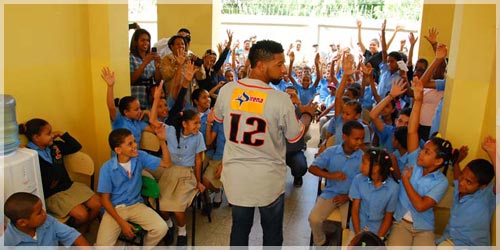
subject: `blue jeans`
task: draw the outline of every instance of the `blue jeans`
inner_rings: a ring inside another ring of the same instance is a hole
[[[296,177],[300,177],[304,176],[307,172],[308,169],[306,155],[305,157],[304,151],[300,150],[299,151],[291,152],[287,152],[286,155],[286,164],[290,167],[292,176]]]
[[[259,207],[261,219],[261,224],[263,231],[263,246],[281,246],[283,242],[283,229],[284,207],[284,194],[282,194],[273,202],[269,206]],[[255,207],[242,207],[233,205],[232,210],[232,226],[230,238],[230,246],[248,246],[249,242],[249,235],[253,224]]]

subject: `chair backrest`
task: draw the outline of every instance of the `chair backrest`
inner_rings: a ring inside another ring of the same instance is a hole
[[[160,149],[160,142],[158,138],[154,133],[147,131],[143,131],[141,136],[141,140],[139,146],[139,148],[147,151],[156,152]]]
[[[94,174],[94,163],[91,157],[87,154],[80,151],[77,152],[72,154],[66,155],[63,158],[64,164],[68,172],[82,174],[86,175],[91,176]]]

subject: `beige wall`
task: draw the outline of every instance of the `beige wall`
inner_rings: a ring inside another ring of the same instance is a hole
[[[191,33],[191,42],[190,49],[197,55],[201,57],[208,48],[215,48],[212,37],[214,33],[212,32],[213,18],[212,16],[213,12],[213,4],[163,4],[159,3],[157,6],[158,14],[158,38],[168,38],[176,34],[180,28],[188,28]]]
[[[91,155],[98,167],[109,158],[110,152],[107,142],[107,136],[110,131],[110,125],[105,100],[105,84],[100,78],[100,67],[110,65],[117,73],[116,95],[129,95],[128,37],[126,26],[128,22],[127,5],[52,5],[8,4],[4,6],[5,22],[5,64],[4,93],[13,95],[17,102],[17,119],[20,124],[32,118],[39,117],[51,122],[54,130],[68,131],[83,144],[83,151]]]

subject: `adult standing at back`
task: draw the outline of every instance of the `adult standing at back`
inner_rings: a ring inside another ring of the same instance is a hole
[[[141,105],[141,109],[149,109],[152,104],[152,98],[150,102],[149,96],[152,85],[153,86],[160,82],[161,76],[159,68],[161,59],[156,51],[151,51],[150,41],[151,37],[148,31],[141,29],[137,29],[134,33],[130,45],[130,72],[131,90],[132,96],[136,97]]]
[[[282,45],[276,42],[268,40],[264,40],[256,43],[250,50],[249,59],[251,66],[249,77],[235,82],[228,83],[221,89],[215,105],[215,120],[223,122],[225,135],[227,139],[224,151],[222,179],[229,203],[233,205],[232,210],[232,226],[230,240],[230,246],[247,246],[249,235],[253,223],[255,207],[259,208],[263,233],[263,245],[270,246],[282,245],[283,239],[284,198],[286,174],[285,154],[286,150],[286,140],[293,143],[300,139],[304,132],[304,124],[295,116],[295,109],[287,94],[273,89],[268,83],[278,84],[281,78],[286,72],[284,51]],[[312,118],[313,109],[307,105],[301,114],[303,122],[309,123]]]

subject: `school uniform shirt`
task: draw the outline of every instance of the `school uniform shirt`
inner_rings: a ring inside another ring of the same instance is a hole
[[[384,123],[384,127],[382,131],[380,131],[376,128],[374,124],[372,122],[372,127],[379,139],[379,143],[380,147],[385,148],[387,152],[391,153],[394,152],[394,148],[392,142],[392,141],[394,134],[395,126],[391,125],[388,125]]]
[[[328,126],[327,131],[333,135],[335,135],[335,144],[333,145],[339,145],[343,143],[343,140],[342,135],[343,135],[342,128],[344,124],[343,120],[341,115],[332,120],[334,122],[330,122]],[[366,145],[371,143],[370,135],[370,131],[367,125],[363,123],[361,118],[357,120],[363,127],[365,132],[363,141]]]
[[[373,94],[371,88],[371,86],[366,86],[364,90],[364,93],[362,97],[358,99],[361,104],[363,109],[367,109],[371,110],[372,107],[375,102]]]
[[[130,159],[131,167],[131,171],[129,174],[119,163],[116,155],[102,165],[100,172],[98,187],[98,192],[110,194],[110,199],[113,205],[113,206],[124,205],[128,206],[144,201],[141,195],[142,183],[142,169],[147,168],[156,171],[161,161],[161,159],[155,156],[149,154],[141,150],[138,150],[138,156]]]
[[[408,154],[408,166],[414,166],[410,182],[417,193],[421,196],[427,196],[433,199],[437,203],[442,199],[448,187],[448,181],[441,171],[439,169],[422,177],[423,172],[423,168],[417,165],[417,161],[418,155],[421,149],[418,149]],[[396,221],[401,221],[404,215],[409,211],[411,212],[414,228],[418,230],[429,230],[433,231],[435,226],[433,208],[430,208],[422,212],[417,212],[409,199],[401,180],[400,185],[399,200],[394,217]]]
[[[408,152],[407,152],[402,155],[400,154],[399,150],[394,150],[393,154],[394,154],[397,160],[400,173],[403,173],[403,171],[406,166],[411,167],[408,164]]]
[[[286,140],[292,143],[296,142],[303,136],[304,126],[295,115],[295,109],[287,93],[274,90],[269,84],[256,79],[245,78],[236,82],[227,83],[221,90],[215,106],[215,120],[223,123],[226,139],[223,161],[224,168],[221,179],[224,185],[227,197],[230,203],[239,206],[254,207],[266,206],[270,204],[285,192],[286,168],[285,156],[286,152]]]
[[[359,174],[354,178],[349,191],[349,197],[352,199],[360,199],[360,204],[359,213],[360,225],[361,231],[368,227],[368,230],[377,234],[379,230],[386,212],[394,212],[397,205],[399,189],[399,186],[390,176],[376,189],[371,180],[366,176]],[[350,225],[350,229],[354,231],[353,221],[351,216]]]
[[[25,233],[16,228],[13,224],[9,222],[6,231],[5,230],[4,245],[7,246],[57,246],[61,243],[66,246],[71,246],[80,235],[80,233],[75,229],[57,221],[55,218],[47,214],[47,218],[42,225],[36,228],[36,239]]]
[[[299,95],[299,99],[300,99],[302,105],[307,105],[314,97],[316,93],[316,88],[312,82],[307,88],[306,88],[302,86],[303,85],[296,83],[298,84],[294,84],[294,86],[297,90]]]
[[[54,140],[54,143],[44,149],[39,148],[38,146],[31,141],[27,143],[27,147],[38,152],[43,190],[44,195],[46,199],[59,192],[67,190],[72,186],[73,182],[69,176],[63,161],[63,156],[77,152],[82,148],[81,144],[66,131],[61,137],[61,140]],[[58,183],[54,186],[52,183]]]
[[[224,134],[223,125],[222,123],[213,121],[213,124],[212,131],[215,131],[217,134],[216,140],[214,153],[212,157],[213,160],[222,160],[226,141]]]
[[[436,241],[438,244],[447,239],[451,239],[456,246],[490,246],[491,244],[490,234],[492,216],[495,210],[495,195],[493,191],[495,181],[489,184],[486,188],[478,190],[472,194],[466,195],[459,199],[458,180],[454,180],[454,186],[453,203],[451,209],[449,222],[445,229],[442,237]]]
[[[170,153],[171,160],[174,165],[186,167],[191,167],[195,166],[195,162],[196,154],[202,152],[206,150],[206,146],[204,138],[200,131],[196,134],[191,134],[187,136],[184,136],[181,130],[180,136],[178,142],[176,135],[176,127],[167,125],[165,128],[166,130],[168,148]]]
[[[115,120],[112,123],[112,130],[114,130],[120,128],[125,128],[131,131],[133,135],[136,142],[138,143],[140,142],[143,130],[148,126],[148,123],[138,120],[132,120],[122,115],[121,114],[120,112],[116,112]]]
[[[380,73],[379,84],[377,87],[377,92],[379,95],[381,99],[385,98],[387,94],[391,89],[392,85],[392,81],[401,78],[399,72],[399,70],[392,74],[388,67],[386,63],[381,63],[379,64],[381,75]]]
[[[348,194],[353,178],[360,173],[360,165],[362,161],[363,150],[355,150],[350,156],[347,156],[344,151],[342,145],[336,145],[328,148],[316,158],[314,160],[311,165],[317,166],[322,169],[326,169],[330,173],[339,171],[346,175],[346,179],[342,181],[340,180],[334,180],[326,179],[326,186],[323,190],[320,196],[324,199],[328,200],[338,195],[344,194]]]

